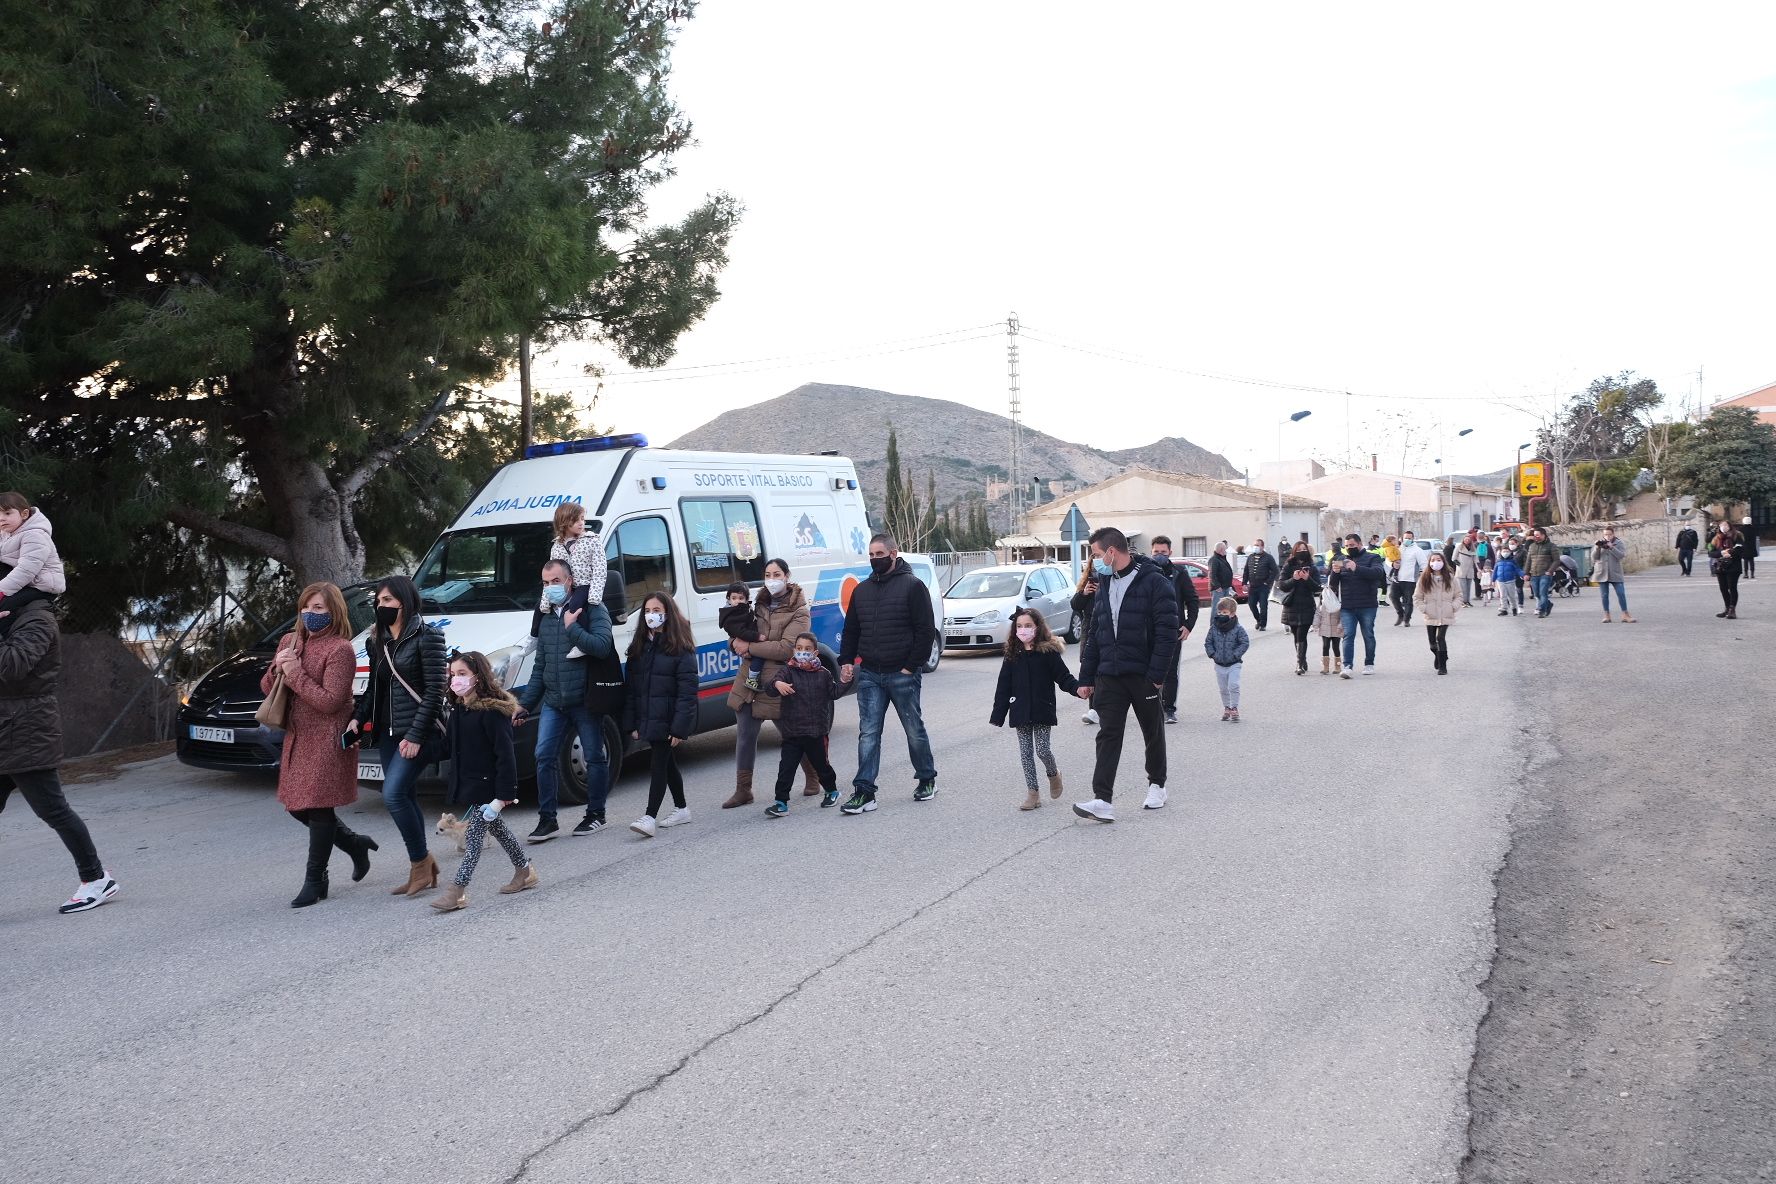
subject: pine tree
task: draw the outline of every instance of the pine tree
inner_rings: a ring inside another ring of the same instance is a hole
[[[551,0],[394,0],[251,4],[236,0],[170,5],[144,0],[9,1],[0,133],[0,382],[20,433],[47,465],[60,504],[100,465],[105,478],[73,512],[95,528],[63,536],[73,559],[113,538],[173,547],[197,533],[290,566],[296,579],[346,583],[418,546],[408,523],[449,511],[460,485],[425,475],[492,412],[478,392],[503,374],[520,338],[598,337],[632,366],[658,366],[712,303],[738,205],[718,194],[676,225],[649,225],[645,201],[691,133],[665,89],[677,24],[693,6]]]

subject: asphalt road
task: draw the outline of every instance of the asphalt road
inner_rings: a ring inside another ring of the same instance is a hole
[[[53,911],[74,880],[63,850],[19,802],[0,816],[0,1097],[7,1181],[414,1181],[1290,1181],[1422,1184],[1454,1180],[1468,1145],[1468,1074],[1492,956],[1494,876],[1506,852],[1517,771],[1530,759],[1516,686],[1533,622],[1472,614],[1451,630],[1452,675],[1434,676],[1422,630],[1380,628],[1380,675],[1346,681],[1293,672],[1279,627],[1258,638],[1247,665],[1243,724],[1220,724],[1211,667],[1189,647],[1167,810],[1142,813],[1139,745],[1127,746],[1114,826],[1078,821],[1063,806],[1024,814],[1014,737],[986,725],[997,658],[949,658],[926,685],[942,790],[918,805],[897,729],[890,724],[880,812],[848,818],[797,796],[789,820],[715,808],[731,786],[731,732],[690,744],[687,775],[695,822],[648,842],[626,831],[646,788],[632,771],[612,796],[613,830],[538,848],[541,890],[498,897],[509,866],[490,847],[465,912],[447,915],[387,892],[405,868],[393,828],[373,795],[348,819],[383,842],[370,878],[355,887],[336,866],[332,899],[306,911],[286,907],[300,881],[304,838],[262,783],[157,762],[73,791],[124,891],[110,906],[72,918]],[[1093,732],[1068,713],[1055,742],[1072,798],[1086,794]],[[1435,755],[1461,735],[1497,744],[1494,768],[1452,775]],[[834,744],[842,780],[851,773],[856,714],[842,706]]]

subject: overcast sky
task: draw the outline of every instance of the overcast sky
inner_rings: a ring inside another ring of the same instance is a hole
[[[715,309],[681,344],[668,372],[607,379],[596,417],[663,443],[731,407],[766,400],[809,380],[852,384],[1006,410],[1005,314],[1015,309],[1030,332],[1021,350],[1025,423],[1056,435],[1110,449],[1181,434],[1243,465],[1277,455],[1277,420],[1298,409],[1313,416],[1286,429],[1284,454],[1337,456],[1402,443],[1373,426],[1387,412],[1407,412],[1421,432],[1476,430],[1441,450],[1457,473],[1504,466],[1558,393],[1624,368],[1655,378],[1675,398],[1721,399],[1776,379],[1776,4],[1438,4],[964,3],[874,5],[707,0],[681,34],[672,86],[699,139],[654,208],[675,215],[712,189],[731,191],[747,206]],[[538,385],[570,386],[584,350],[541,364]],[[1355,393],[1346,398],[1182,373],[1241,376]]]

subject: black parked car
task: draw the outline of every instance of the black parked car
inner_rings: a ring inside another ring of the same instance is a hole
[[[186,764],[209,769],[275,771],[280,763],[284,731],[261,726],[254,717],[264,698],[259,685],[281,639],[295,628],[294,616],[247,648],[232,655],[202,676],[178,712],[175,741],[178,758]],[[354,636],[369,626],[375,616],[371,596],[375,584],[363,583],[343,588]]]

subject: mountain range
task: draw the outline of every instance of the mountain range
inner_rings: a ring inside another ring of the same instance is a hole
[[[881,503],[889,429],[894,429],[904,468],[922,493],[928,468],[934,476],[941,506],[984,495],[989,480],[1007,477],[1011,423],[1009,417],[952,402],[845,385],[810,383],[771,400],[734,409],[672,441],[669,447],[728,451],[810,453],[833,450],[853,459],[874,505]],[[1135,465],[1231,480],[1242,476],[1224,457],[1180,437],[1166,437],[1141,447],[1109,451],[1071,442],[1025,427],[1022,436],[1022,471],[1026,478],[1057,479],[1082,485],[1104,480]]]

